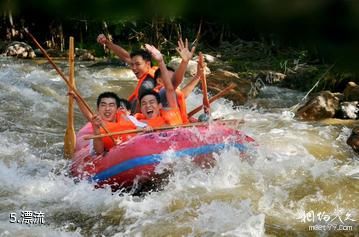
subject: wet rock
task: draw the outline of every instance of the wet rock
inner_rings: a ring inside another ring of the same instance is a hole
[[[209,90],[212,94],[216,94],[220,92],[230,84],[233,83],[237,84],[237,87],[233,89],[230,93],[228,93],[225,97],[231,100],[236,104],[244,105],[248,101],[249,95],[253,87],[252,81],[247,79],[242,78],[236,73],[225,70],[220,69],[211,73],[207,78],[207,85]]]
[[[343,96],[341,93],[332,93],[329,91],[323,91],[318,94],[314,95],[309,101],[297,110],[296,115],[299,118],[305,120],[311,120],[311,121],[324,119],[327,118],[333,118],[339,109],[339,104]]]
[[[186,73],[188,76],[193,75],[195,75],[197,71],[197,62],[193,60],[190,60],[187,67],[186,72]],[[177,57],[172,57],[171,61],[168,64],[169,67],[171,67],[176,70],[180,64],[182,60],[181,58]],[[205,71],[206,75],[210,74],[211,72],[209,68],[207,67],[206,66]]]
[[[84,49],[80,49],[76,48],[75,51],[76,56],[78,56],[78,59],[81,61],[94,61],[95,59],[95,55],[94,57],[93,53],[88,50]]]
[[[282,73],[273,71],[263,71],[259,73],[258,74],[257,78],[259,78],[264,82],[267,84],[273,84],[281,82],[286,78],[286,75]]]
[[[347,140],[347,144],[351,147],[352,147],[353,150],[359,154],[359,127],[354,127],[351,134]]]
[[[58,49],[47,49],[46,52],[49,56],[53,58],[56,57],[68,57],[68,52],[67,50],[63,51],[62,51]],[[36,54],[37,56],[41,56],[44,57],[43,53],[38,49],[35,49]]]
[[[211,55],[207,54],[203,54],[205,62],[209,63],[213,63],[217,61],[219,60],[215,57]],[[196,56],[194,57],[193,58],[194,61],[198,61],[198,56]]]
[[[357,101],[346,102],[348,101],[344,102],[341,102],[339,108],[339,110],[336,117],[344,119],[358,119],[359,117],[359,102]]]
[[[21,58],[29,58],[31,59],[35,57],[36,56],[34,51],[31,46],[23,42],[14,41],[7,46],[4,53],[7,56],[9,56]]]
[[[350,81],[352,82],[349,82],[344,90],[344,97],[346,101],[359,101],[359,85],[358,85],[354,82]]]

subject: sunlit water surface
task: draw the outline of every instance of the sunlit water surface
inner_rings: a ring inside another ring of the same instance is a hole
[[[212,105],[212,117],[237,118],[246,120],[238,128],[255,139],[259,146],[251,148],[246,159],[241,159],[238,151],[232,148],[215,155],[218,164],[212,169],[200,169],[188,159],[175,160],[170,157],[158,166],[158,173],[171,164],[173,172],[163,190],[140,196],[134,196],[120,191],[113,193],[108,189],[95,189],[92,184],[84,181],[76,183],[68,174],[68,161],[63,159],[63,138],[66,127],[67,101],[67,89],[63,81],[48,64],[38,64],[33,61],[24,61],[0,58],[0,236],[238,236],[355,236],[358,232],[359,208],[359,173],[358,158],[345,143],[351,128],[296,121],[289,109],[303,97],[303,93],[274,87],[266,87],[258,98],[251,100],[246,106],[234,107],[231,101],[220,99]],[[93,108],[98,94],[104,91],[115,91],[126,98],[135,86],[135,78],[128,70],[112,67],[91,67],[76,63],[76,80],[78,90]],[[20,221],[24,212],[43,213],[44,224],[27,224]],[[202,99],[198,90],[187,99],[189,110],[197,106]],[[76,129],[86,123],[76,108]],[[67,62],[63,61],[58,64],[67,75]],[[314,225],[327,227],[324,231],[309,229]],[[329,231],[329,225],[347,227]]]

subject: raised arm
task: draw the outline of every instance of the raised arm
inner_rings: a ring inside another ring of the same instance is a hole
[[[189,40],[185,39],[185,44],[181,38],[180,38],[178,42],[178,46],[176,49],[180,56],[181,56],[182,60],[179,66],[175,72],[173,77],[172,80],[173,84],[175,89],[180,85],[183,80],[185,72],[186,72],[187,66],[190,60],[193,56],[195,49],[195,47],[192,47],[191,51],[189,50],[188,41]]]
[[[172,108],[176,108],[178,107],[176,98],[176,94],[175,89],[169,77],[169,74],[163,59],[163,57],[161,53],[158,49],[151,45],[146,44],[145,47],[147,50],[151,55],[158,63],[161,71],[161,77],[163,81],[164,87],[166,91],[166,95],[169,107]]]
[[[189,97],[188,96],[193,90],[200,80],[201,78],[201,74],[206,72],[204,72],[204,71],[206,67],[206,63],[202,63],[204,64],[203,68],[198,62],[197,65],[197,71],[195,77],[194,75],[190,82],[187,83],[181,90],[185,98]]]
[[[104,45],[114,52],[119,58],[129,64],[131,63],[131,58],[129,52],[123,48],[118,45],[115,44],[109,40],[108,40],[104,34],[100,34],[97,38],[97,42],[100,44]]]
[[[73,96],[78,105],[78,106],[80,110],[83,114],[86,119],[92,123],[92,124],[94,135],[98,135],[101,134],[101,130],[100,130],[102,122],[102,121],[99,115],[96,114],[92,116],[92,115],[85,105],[79,100],[78,99],[76,95],[71,91],[68,94],[71,96]],[[104,152],[104,144],[101,138],[95,138],[93,142],[95,152],[98,155]]]

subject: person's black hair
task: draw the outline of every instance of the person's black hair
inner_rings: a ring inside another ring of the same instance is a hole
[[[148,95],[152,95],[155,96],[156,99],[158,103],[161,103],[160,97],[159,93],[156,92],[152,90],[148,90],[144,91],[144,92],[140,94],[139,99],[140,104],[141,104],[142,98]]]
[[[112,92],[104,92],[100,94],[97,99],[97,107],[99,107],[100,103],[102,98],[111,98],[115,99],[116,103],[116,106],[119,107],[120,105],[120,99],[116,93]]]
[[[160,77],[161,77],[161,71],[159,67],[155,72],[154,77],[154,79],[156,79]],[[175,71],[172,67],[166,66],[167,70],[170,71],[175,72]]]
[[[119,98],[120,102],[119,108],[121,106],[127,109],[128,110],[132,109],[131,108],[131,106],[128,100],[123,98]]]
[[[141,50],[136,50],[132,52],[131,52],[130,56],[131,58],[135,56],[140,56],[146,61],[152,62],[151,61],[151,57],[150,53],[144,50],[140,49]]]

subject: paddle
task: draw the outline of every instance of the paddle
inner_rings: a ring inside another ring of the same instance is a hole
[[[198,63],[199,63],[201,69],[201,73],[200,75],[202,84],[203,102],[204,113],[208,115],[209,115],[210,104],[208,99],[207,86],[205,71],[204,60],[203,54],[200,52],[199,53]]]
[[[93,114],[91,109],[87,103],[84,100],[75,88],[74,88],[66,77],[53,61],[42,47],[31,33],[25,28],[25,31],[34,42],[46,58],[48,61],[53,67],[65,82],[67,85],[76,96],[85,106],[91,114]]]
[[[74,126],[74,109],[73,104],[74,100],[73,96],[69,95],[68,106],[67,127],[67,128],[65,132],[64,141],[64,157],[68,159],[72,158],[72,156],[74,152],[76,144],[76,138]],[[71,85],[75,88],[74,67],[74,38],[70,36],[69,43],[69,81]],[[72,89],[68,87],[69,91]]]
[[[53,67],[65,82],[67,85],[75,95],[78,98],[79,102],[83,104],[92,116],[94,115],[94,114],[89,106],[76,89],[69,81],[66,77],[53,61],[49,56],[47,53],[38,42],[34,36],[27,30],[29,29],[24,28],[25,31],[33,41],[35,44],[40,50],[41,51],[48,61]],[[105,130],[106,133],[109,133],[108,129],[103,125],[100,126]],[[111,139],[115,142],[113,138],[111,136]]]
[[[209,99],[209,103],[211,103],[220,98],[224,95],[228,93],[231,90],[237,86],[235,83],[231,83],[228,87],[224,88],[223,90],[215,95]],[[198,112],[203,108],[203,105],[200,105],[188,113],[187,116],[190,117],[197,113]]]
[[[84,140],[99,138],[116,135],[132,134],[135,133],[145,132],[145,130],[143,129],[132,129],[134,130],[129,130],[118,132],[108,133],[110,134],[92,135],[86,136],[85,135]],[[197,122],[195,123],[185,124],[169,126],[165,126],[156,128],[153,128],[153,131],[170,130],[168,129],[182,128],[198,126],[203,125],[207,125],[210,123],[206,122]],[[228,120],[219,120],[214,122],[218,124],[223,124],[227,125],[232,124],[237,124],[244,123],[244,120],[240,119],[232,119]]]

